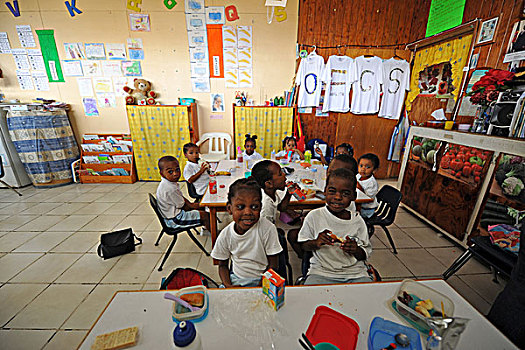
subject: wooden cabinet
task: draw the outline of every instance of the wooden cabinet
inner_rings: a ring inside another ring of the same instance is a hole
[[[120,134],[90,134],[90,136],[84,135],[81,147],[80,179],[81,183],[133,183],[137,181],[137,175],[136,173],[130,135]],[[94,163],[89,161],[90,157],[92,159],[98,159],[99,163]],[[117,140],[117,143],[113,145],[107,140]],[[117,175],[124,171],[128,174],[126,175]],[[121,163],[121,161],[129,161],[129,163]],[[101,150],[94,150],[97,146]],[[111,145],[104,147],[105,143]]]
[[[469,237],[479,234],[478,224],[481,212],[487,197],[495,195],[496,188],[491,191],[496,166],[501,154],[505,153],[525,157],[525,141],[470,133],[465,133],[420,127],[411,127],[398,181],[398,186],[403,195],[402,202],[407,209],[460,244],[466,246]],[[476,182],[472,175],[466,176],[462,174],[455,176],[453,170],[443,171],[441,164],[445,152],[452,144],[461,147],[471,147],[481,150],[487,157]],[[435,165],[427,162],[415,160],[411,151],[418,137],[428,140],[437,140],[436,150]]]

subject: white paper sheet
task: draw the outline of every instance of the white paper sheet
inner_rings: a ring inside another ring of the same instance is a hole
[[[93,91],[92,81],[91,78],[77,78],[77,83],[79,91],[80,96],[85,97],[90,97],[94,96]]]
[[[204,0],[185,0],[185,13],[205,13],[205,5]]]
[[[223,48],[223,55],[224,65],[225,67],[234,68],[238,68],[239,63],[238,62],[238,53],[237,48]]]
[[[228,88],[236,88],[238,87],[239,75],[239,71],[237,67],[225,67],[224,71],[225,83],[225,87]]]
[[[121,67],[121,62],[117,61],[101,61],[102,67],[103,75],[107,77],[111,77],[116,76],[116,77],[121,76],[123,75]]]
[[[252,68],[252,49],[251,47],[249,48],[239,48],[238,51],[238,62],[239,68]]]
[[[207,47],[190,47],[189,52],[190,50],[190,62],[195,62],[208,63],[208,52]]]
[[[143,43],[142,39],[138,38],[128,38],[127,41],[127,45],[128,49],[143,49]]]
[[[19,70],[28,70],[30,69],[30,65],[28,57],[27,50],[25,49],[13,49],[11,50],[15,63],[16,69]]]
[[[98,93],[96,94],[98,105],[101,108],[105,108],[116,107],[116,98],[114,93]]]
[[[95,92],[98,93],[102,93],[100,92],[106,93],[113,92],[113,84],[111,78],[103,77],[94,77],[93,80],[93,87]]]
[[[187,30],[190,31],[202,30],[206,30],[206,17],[204,13],[199,13],[197,14],[186,14],[186,22]]]
[[[126,53],[126,48],[125,44],[115,43],[109,43],[105,45],[107,46],[106,47],[108,59],[113,60],[123,60],[127,58]]]
[[[105,52],[104,45],[103,43],[85,43],[85,50],[86,58],[89,60],[105,60],[106,58]]]
[[[447,120],[445,115],[444,110],[443,108],[436,110],[431,113],[431,115],[434,119],[439,120]]]
[[[48,91],[50,90],[49,81],[46,72],[40,71],[34,71],[33,73],[32,71],[32,76],[35,88],[38,91]]]
[[[17,70],[16,73],[18,82],[22,90],[34,90],[33,79],[32,81],[31,73],[27,70]]]
[[[189,46],[192,47],[196,47],[207,48],[207,35],[206,31],[189,31],[188,34],[188,38]]]
[[[208,78],[191,78],[192,87],[192,91],[195,93],[209,93],[210,91],[210,79]]]
[[[222,27],[223,44],[223,48],[237,48],[237,32],[235,26],[228,26],[226,25]]]
[[[28,48],[37,47],[36,44],[34,36],[30,25],[17,25],[16,28],[17,32],[20,42],[21,46],[25,48],[30,47]]]
[[[209,64],[205,63],[190,63],[191,73],[191,77],[209,78],[210,74],[209,69]]]
[[[126,77],[113,77],[112,80],[113,80],[113,84],[114,90],[117,96],[127,96],[128,94],[123,90],[124,86],[128,86],[128,80],[133,80]]]
[[[11,48],[7,33],[8,32],[0,32],[0,54],[10,54],[11,52]]]
[[[239,48],[248,47],[252,47],[252,26],[237,26],[237,45]]]
[[[224,24],[225,22],[225,10],[224,6],[209,6],[207,7],[206,8],[206,24]]]
[[[76,59],[86,59],[86,56],[83,43],[64,43],[64,48],[67,60]]]
[[[45,65],[42,54],[40,49],[28,49],[28,56],[30,64],[32,70],[41,71],[45,71]]]
[[[239,87],[242,88],[249,88],[253,87],[253,74],[251,69],[241,68],[239,68]]]
[[[88,61],[82,60],[81,63],[84,75],[85,76],[87,77],[102,76],[102,74],[101,61]]]
[[[63,60],[62,63],[62,67],[63,75],[66,76],[84,76],[82,68],[81,61],[77,60]]]

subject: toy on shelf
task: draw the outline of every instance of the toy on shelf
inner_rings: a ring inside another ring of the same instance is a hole
[[[128,95],[126,98],[126,105],[151,105],[160,104],[154,99],[159,96],[153,91],[151,89],[151,83],[144,79],[134,78],[134,88],[131,88],[125,85],[123,89]]]

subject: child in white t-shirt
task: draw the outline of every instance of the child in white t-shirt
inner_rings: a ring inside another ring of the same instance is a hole
[[[188,161],[185,166],[183,174],[186,181],[194,186],[197,194],[202,197],[204,194],[209,183],[209,175],[208,173],[209,165],[207,162],[203,162],[200,166],[198,163],[199,159],[199,148],[196,144],[192,143],[188,143],[183,146],[183,152]]]
[[[372,278],[368,274],[364,261],[370,256],[372,249],[370,244],[366,225],[363,219],[358,213],[347,209],[351,201],[356,200],[356,180],[353,174],[346,169],[336,169],[329,175],[325,188],[326,206],[311,211],[306,217],[299,233],[298,241],[302,244],[302,249],[306,251],[312,251],[313,255],[310,261],[310,266],[305,283],[306,285],[317,284],[349,283],[360,282],[371,282]]]
[[[370,218],[374,214],[375,210],[378,206],[376,196],[378,192],[378,184],[373,174],[379,166],[379,159],[376,154],[368,153],[361,156],[358,163],[358,173],[356,176],[358,182],[357,184],[357,188],[364,192],[369,197],[373,198],[373,202],[365,203],[361,204],[361,215],[365,218]]]
[[[213,258],[219,260],[219,275],[224,286],[229,287],[235,286],[252,287],[261,285],[261,275],[269,268],[278,270],[278,255],[282,250],[275,225],[265,218],[260,218],[262,196],[260,187],[254,179],[237,179],[229,188],[227,204],[227,211],[233,218],[233,222],[223,229],[218,237],[211,254]],[[229,268],[229,258],[232,258],[232,272]]]
[[[257,135],[253,135],[247,134],[245,136],[245,142],[244,147],[245,149],[243,153],[243,160],[253,164],[258,161],[263,159],[263,158],[256,150],[256,143]]]
[[[282,143],[283,143],[283,150],[282,150],[276,154],[276,158],[277,160],[284,159],[288,158],[288,153],[292,151],[292,157],[291,161],[304,160],[304,155],[301,151],[297,149],[297,143],[296,139],[292,136],[289,136],[285,137]]]
[[[158,167],[162,178],[156,192],[157,200],[159,209],[167,225],[173,228],[182,228],[202,224],[209,230],[209,215],[205,212],[199,210],[199,204],[190,202],[183,196],[178,183],[181,174],[178,160],[172,156],[164,156],[158,160]]]

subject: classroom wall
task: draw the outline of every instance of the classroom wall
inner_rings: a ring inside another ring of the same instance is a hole
[[[142,38],[146,57],[141,64],[144,78],[152,82],[154,91],[159,94],[158,100],[163,104],[176,104],[180,96],[197,98],[200,133],[215,131],[225,131],[231,134],[233,129],[231,102],[237,89],[224,89],[224,79],[211,79],[211,93],[224,93],[226,111],[221,119],[210,119],[210,93],[192,93],[190,78],[190,69],[187,34],[183,0],[170,10],[165,7],[162,0],[143,0],[141,5],[142,13],[150,15],[151,32],[133,32],[129,30],[128,14],[134,12],[126,9],[127,0],[76,0],[76,6],[84,12],[74,17],[69,15],[63,0],[19,0],[21,16],[15,18],[4,4],[0,3],[0,32],[7,32],[12,48],[21,48],[16,31],[15,25],[31,25],[33,30],[38,29],[54,29],[60,59],[65,59],[63,43],[72,42],[126,43],[126,38]],[[295,52],[298,0],[289,0],[286,8],[287,20],[280,22],[275,20],[268,25],[264,0],[240,0],[236,1],[206,0],[206,6],[236,6],[240,19],[232,22],[225,21],[227,25],[253,25],[253,64],[254,86],[250,89],[244,89],[257,103],[275,96],[290,88],[295,71]],[[100,117],[85,117],[75,77],[65,77],[65,83],[50,83],[50,91],[22,91],[17,82],[13,57],[9,54],[0,54],[0,66],[3,71],[4,78],[0,80],[0,92],[5,93],[7,101],[16,98],[26,102],[36,97],[60,100],[70,104],[72,108],[70,115],[77,137],[85,133],[114,133],[129,132],[123,97],[117,97],[117,106],[113,108],[99,108]]]

